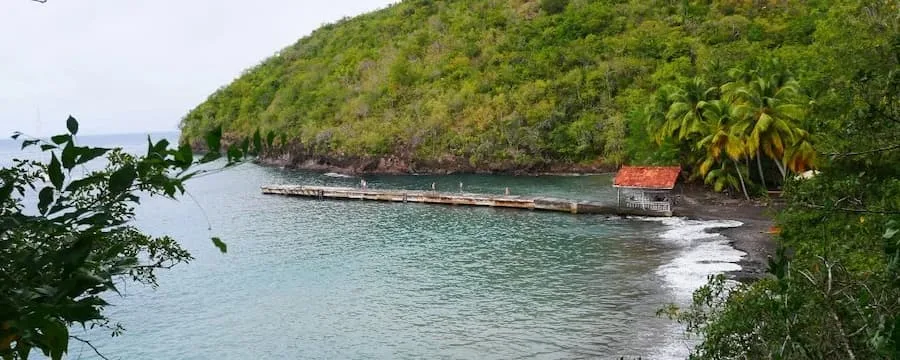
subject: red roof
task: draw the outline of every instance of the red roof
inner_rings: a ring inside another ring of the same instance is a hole
[[[616,187],[623,187],[653,189],[673,189],[676,183],[681,170],[681,166],[623,166],[616,175],[613,185]]]

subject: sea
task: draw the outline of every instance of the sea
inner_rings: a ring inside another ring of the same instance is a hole
[[[735,263],[744,255],[711,229],[740,226],[738,221],[701,221],[679,218],[656,219],[455,206],[305,199],[261,194],[261,184],[357,186],[363,178],[370,188],[426,190],[434,183],[439,191],[460,191],[491,194],[537,195],[586,200],[613,199],[612,175],[570,176],[447,175],[361,176],[303,171],[247,163],[189,181],[186,194],[177,200],[144,197],[133,225],[154,236],[171,236],[192,253],[196,260],[159,273],[158,289],[125,282],[122,296],[108,294],[107,316],[126,330],[116,337],[109,330],[72,327],[72,334],[88,340],[108,359],[604,359],[685,359],[696,340],[686,336],[682,326],[655,313],[667,304],[689,305],[693,290],[704,284],[710,275],[741,268]],[[147,134],[78,136],[80,144],[121,147],[138,155],[146,150]],[[37,149],[21,151],[17,142],[0,139],[0,165],[9,166],[14,158],[45,158]],[[67,359],[101,359],[90,347],[72,340]],[[221,253],[209,240],[215,235],[227,243],[228,253]],[[178,133],[149,134],[150,138],[176,141]]]

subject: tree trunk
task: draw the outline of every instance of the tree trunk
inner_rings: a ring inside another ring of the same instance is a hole
[[[787,177],[787,173],[786,169],[784,165],[782,165],[780,161],[776,159],[773,159],[781,174],[783,178],[783,182],[785,181]]]
[[[747,156],[745,158],[745,164],[748,170],[748,181],[751,181],[752,179],[752,173],[749,169],[751,168],[751,159],[748,153]]]
[[[737,161],[733,161],[734,164],[737,171],[741,186],[744,196],[747,201],[751,201],[750,200],[746,187],[744,179],[742,175],[742,173]]]
[[[757,149],[757,157],[756,155],[758,169],[761,183],[766,191],[769,190],[765,181],[763,169],[761,161],[761,155],[759,149]]]

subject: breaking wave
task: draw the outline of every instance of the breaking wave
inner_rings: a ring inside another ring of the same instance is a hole
[[[743,225],[741,221],[725,220],[716,220],[708,221],[679,218],[642,218],[651,221],[659,221],[668,228],[659,235],[662,240],[676,245],[680,248],[677,255],[669,262],[659,267],[656,272],[673,294],[672,302],[684,306],[689,305],[694,291],[707,283],[709,276],[726,272],[741,270],[740,265],[736,264],[747,254],[734,248],[726,237],[713,231],[717,229],[738,227]],[[686,339],[682,325],[673,322],[668,330],[672,333],[671,340],[659,347],[652,358],[665,359],[683,359],[688,357],[691,349],[696,343],[697,339]]]
[[[342,174],[333,172],[329,172],[322,175],[325,175],[323,176],[338,178],[353,178],[353,176],[345,174]]]

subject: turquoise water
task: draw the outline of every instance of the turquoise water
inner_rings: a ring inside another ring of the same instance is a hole
[[[241,359],[320,358],[324,359],[419,358],[471,359],[628,357],[669,358],[685,354],[678,326],[654,315],[664,303],[687,301],[677,276],[706,276],[668,271],[690,251],[711,242],[672,240],[660,235],[673,230],[673,225],[664,222],[532,211],[356,201],[320,201],[260,194],[261,184],[317,184],[354,187],[360,180],[248,164],[194,180],[188,187],[191,196],[178,201],[145,198],[138,212],[137,226],[152,234],[174,236],[196,257],[195,262],[161,273],[158,290],[130,285],[125,298],[110,296],[109,316],[128,330],[114,339],[104,330],[84,333],[109,359]],[[584,199],[613,197],[609,176],[560,177],[464,176],[366,176],[369,187],[429,189],[433,181],[443,190],[458,189],[460,180],[469,192],[502,193],[507,186],[512,193]],[[137,151],[145,145],[143,136],[96,137],[92,141],[120,144]],[[96,359],[89,348],[73,342],[69,358]],[[228,254],[220,254],[208,237],[219,236],[228,243]],[[15,152],[5,145],[0,152],[6,159]]]

